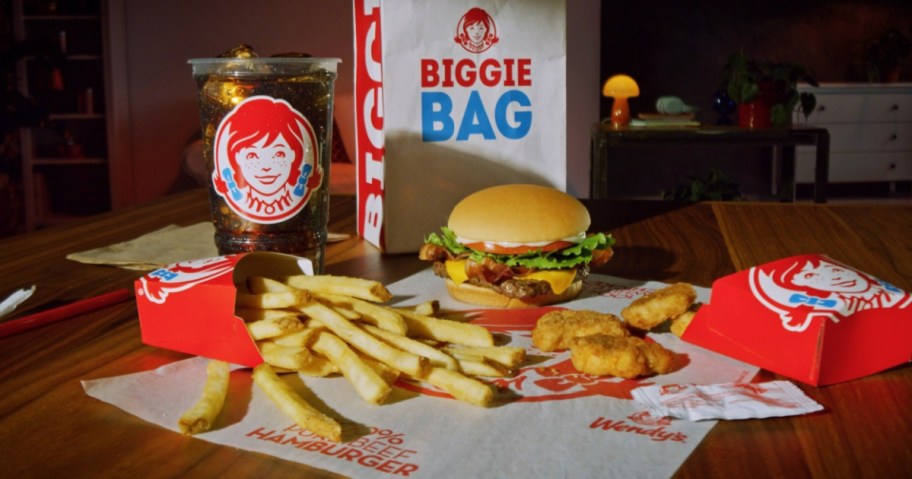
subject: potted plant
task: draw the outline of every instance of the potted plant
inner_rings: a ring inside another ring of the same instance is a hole
[[[807,117],[813,110],[816,105],[816,96],[809,92],[799,93],[797,89],[798,82],[803,81],[815,86],[820,86],[813,74],[806,68],[796,63],[788,62],[757,61],[750,58],[741,51],[730,57],[723,71],[723,87],[731,98],[739,105],[739,124],[743,127],[786,126],[791,123],[792,113],[798,109]]]
[[[912,40],[896,28],[890,28],[878,37],[870,41],[867,49],[868,77],[870,81],[898,82],[901,69],[912,54]]]

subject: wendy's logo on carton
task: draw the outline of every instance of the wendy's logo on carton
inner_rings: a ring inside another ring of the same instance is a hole
[[[799,257],[791,262],[776,262],[750,269],[748,277],[752,293],[763,306],[777,314],[786,330],[797,332],[805,331],[815,318],[828,319],[836,323],[858,311],[880,308],[908,307],[912,301],[909,294],[887,283],[823,256],[813,255]]]
[[[455,42],[470,53],[480,53],[489,49],[499,41],[496,25],[492,17],[483,9],[475,7],[469,10],[466,14],[462,16],[457,24]]]
[[[227,257],[216,257],[208,259],[181,262],[171,265],[167,268],[156,270],[139,279],[141,287],[136,293],[144,297],[150,302],[160,304],[165,302],[169,294],[184,291],[198,284],[205,282],[222,275],[231,273],[235,263]]]
[[[307,118],[285,101],[266,96],[253,96],[242,101],[222,120],[216,134],[213,154],[214,162],[212,181],[216,191],[239,216],[256,223],[271,224],[286,221],[300,211],[308,201],[313,191],[321,185],[323,173],[317,159],[319,155],[315,133]]]

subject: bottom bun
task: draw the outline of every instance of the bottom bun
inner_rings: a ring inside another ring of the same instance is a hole
[[[505,308],[525,308],[534,307],[567,301],[578,296],[582,288],[582,280],[576,280],[561,294],[550,293],[522,299],[510,297],[491,289],[467,283],[457,284],[449,279],[445,279],[449,295],[455,299],[462,302],[486,306]]]

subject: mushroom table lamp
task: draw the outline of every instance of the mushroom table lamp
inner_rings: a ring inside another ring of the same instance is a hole
[[[639,96],[639,88],[634,79],[627,75],[619,74],[611,77],[604,83],[602,92],[603,96],[610,97],[614,99],[611,111],[611,123],[613,127],[625,126],[629,124],[630,120],[630,114],[628,98]]]

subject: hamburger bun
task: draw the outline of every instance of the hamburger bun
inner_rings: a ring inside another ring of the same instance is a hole
[[[575,280],[562,294],[549,293],[526,298],[514,298],[499,293],[492,289],[465,283],[458,284],[447,278],[445,282],[449,295],[460,302],[492,307],[516,309],[542,306],[567,301],[578,296],[582,289],[582,280]]]
[[[578,235],[587,231],[591,223],[589,212],[579,200],[563,192],[549,187],[526,184],[511,184],[487,188],[469,195],[456,205],[449,216],[448,226],[458,237],[478,241],[516,243],[521,244],[554,241]]]

